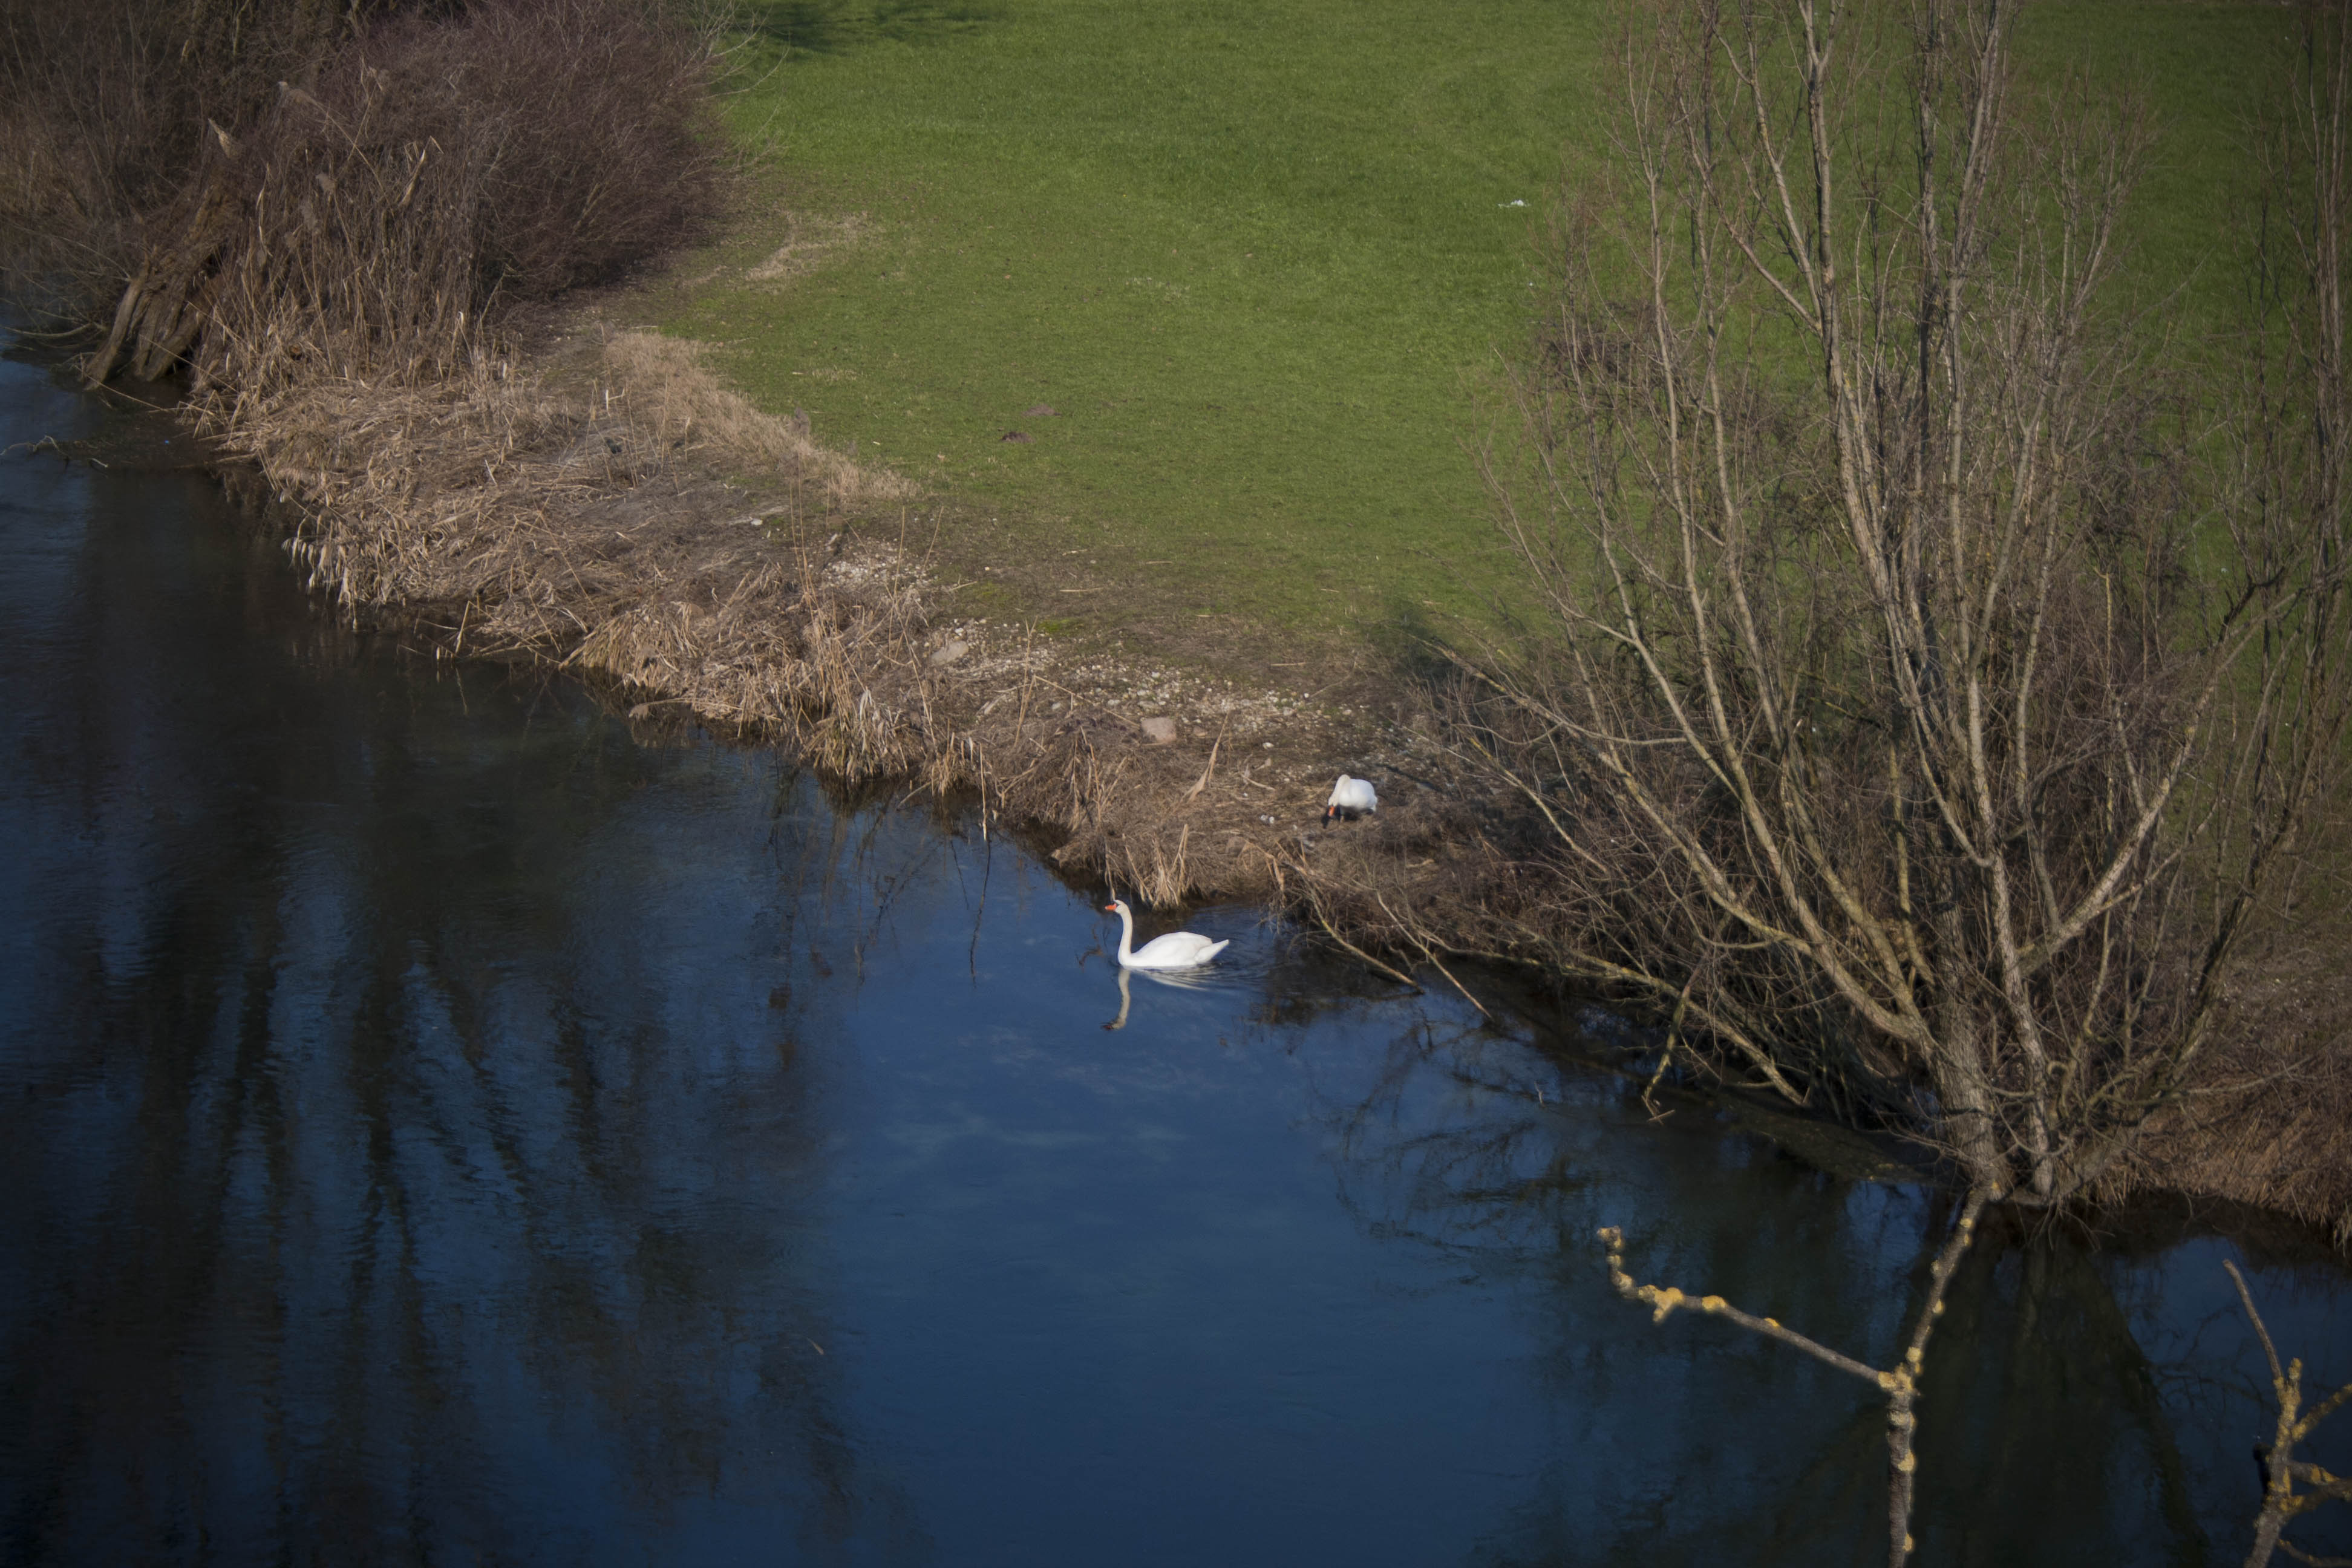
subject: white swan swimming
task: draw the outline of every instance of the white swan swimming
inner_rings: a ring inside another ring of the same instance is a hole
[[[1379,805],[1374,787],[1369,780],[1354,778],[1343,773],[1339,776],[1328,799],[1324,819],[1327,826],[1335,815],[1346,813],[1375,812]]]
[[[1205,964],[1229,945],[1229,939],[1214,941],[1196,933],[1179,931],[1160,935],[1139,949],[1132,949],[1132,914],[1126,901],[1115,897],[1104,909],[1119,916],[1123,931],[1117,958],[1121,968],[1153,970],[1188,969]]]

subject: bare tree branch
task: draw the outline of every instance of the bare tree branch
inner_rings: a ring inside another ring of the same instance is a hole
[[[1617,1227],[1604,1227],[1596,1234],[1603,1245],[1611,1283],[1621,1296],[1653,1308],[1653,1322],[1663,1323],[1675,1310],[1686,1307],[1727,1321],[1791,1347],[1835,1369],[1867,1383],[1887,1395],[1889,1562],[1892,1568],[1903,1568],[1916,1546],[1908,1526],[1916,1491],[1915,1408],[1928,1342],[1942,1314],[1950,1280],[1975,1238],[1984,1205],[1998,1194],[1980,1188],[1969,1193],[1958,1218],[1930,1269],[1928,1286],[1906,1339],[1904,1352],[1893,1367],[1882,1370],[1850,1357],[1771,1319],[1745,1312],[1716,1294],[1692,1296],[1676,1288],[1637,1283],[1623,1268],[1623,1235]]]

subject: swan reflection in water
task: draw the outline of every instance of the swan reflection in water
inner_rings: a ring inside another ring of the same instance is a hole
[[[1101,1026],[1108,1032],[1123,1028],[1128,1021],[1132,1001],[1131,977],[1140,974],[1157,984],[1179,990],[1203,991],[1223,988],[1211,975],[1196,971],[1164,972],[1118,967],[1116,971],[1119,995],[1119,1008],[1116,1017]]]

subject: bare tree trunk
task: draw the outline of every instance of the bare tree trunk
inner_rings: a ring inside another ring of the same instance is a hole
[[[1951,1008],[1938,1029],[1938,1048],[1931,1062],[1941,1135],[1970,1184],[2000,1190],[2011,1184],[2010,1162],[1998,1139],[2000,1121],[1995,1107],[1993,1089],[1974,1019],[1963,1008]]]

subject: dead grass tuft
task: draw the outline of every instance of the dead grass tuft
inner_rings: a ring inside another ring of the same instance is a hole
[[[821,268],[835,252],[861,242],[871,228],[870,219],[863,213],[831,218],[796,213],[786,216],[786,238],[770,256],[746,271],[748,280],[785,285]]]
[[[758,409],[715,377],[702,363],[704,345],[645,330],[618,333],[605,348],[604,362],[633,423],[664,450],[695,449],[718,461],[787,469],[818,488],[830,505],[849,510],[911,501],[921,494],[920,486],[886,469],[864,467],[813,440],[805,418],[783,419]]]

